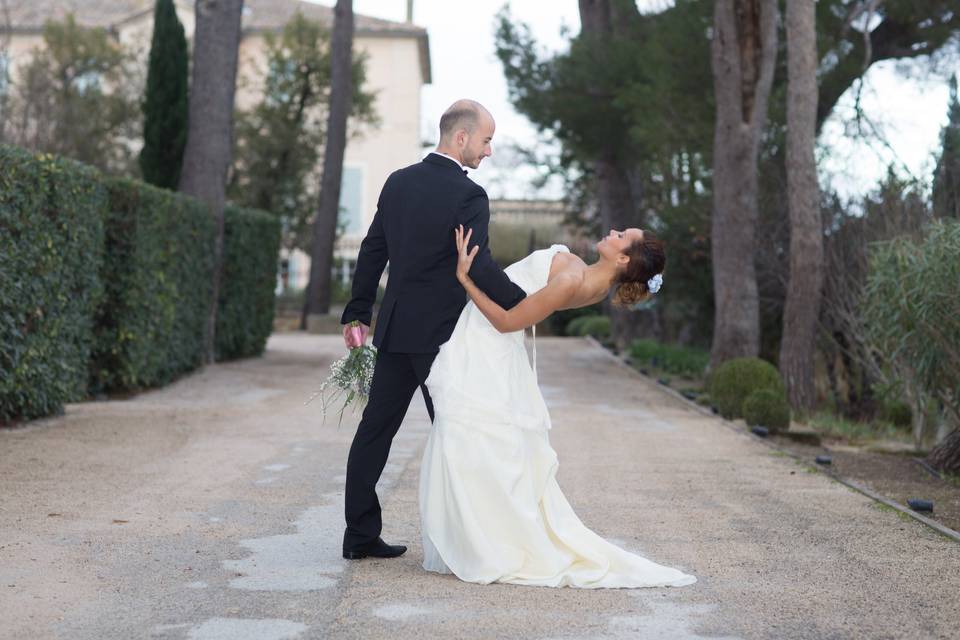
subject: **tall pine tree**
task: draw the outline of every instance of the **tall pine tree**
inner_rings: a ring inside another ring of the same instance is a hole
[[[179,181],[188,125],[188,49],[183,27],[177,16],[173,0],[157,0],[154,15],[154,28],[150,53],[145,97],[143,105],[144,121],[144,146],[140,154],[140,167],[145,181],[163,188],[176,189]]]
[[[941,134],[942,150],[934,175],[933,188],[933,195],[934,215],[941,217],[949,217],[960,219],[960,99],[958,99],[958,90],[957,75],[950,80],[950,101],[948,111],[949,119]]]

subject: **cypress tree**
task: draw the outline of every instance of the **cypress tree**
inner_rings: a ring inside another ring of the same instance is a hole
[[[154,13],[154,26],[149,61],[145,98],[143,103],[144,125],[144,145],[139,157],[141,170],[145,181],[163,188],[176,189],[179,182],[188,126],[188,51],[183,27],[177,16],[173,0],[157,0]]]
[[[935,170],[933,185],[933,194],[934,214],[939,217],[951,217],[960,219],[960,100],[958,94],[957,78],[955,75],[950,82],[950,101],[948,111],[949,119],[941,134],[942,151]]]

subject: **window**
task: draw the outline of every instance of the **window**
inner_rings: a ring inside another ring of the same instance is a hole
[[[0,96],[6,96],[9,89],[9,57],[6,51],[0,51]]]
[[[339,208],[339,222],[346,234],[357,235],[363,233],[363,172],[362,168],[344,166],[342,178]]]

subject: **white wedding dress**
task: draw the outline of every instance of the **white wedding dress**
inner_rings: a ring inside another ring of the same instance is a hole
[[[453,574],[469,582],[593,588],[681,586],[697,582],[695,577],[620,549],[588,529],[576,516],[556,482],[557,457],[549,442],[550,416],[538,386],[535,369],[531,367],[524,345],[524,331],[500,334],[470,301],[463,311],[449,341],[442,345],[426,381],[435,409],[435,420],[423,455],[419,493],[425,570]],[[554,254],[569,249],[558,245],[535,252],[505,270],[510,279],[530,294],[545,286]]]

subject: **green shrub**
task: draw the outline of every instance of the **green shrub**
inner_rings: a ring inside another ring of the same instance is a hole
[[[912,388],[912,395],[925,394],[938,400],[949,414],[960,415],[960,368],[957,364],[960,341],[960,296],[957,292],[960,275],[960,220],[942,219],[929,224],[922,239],[916,240],[906,236],[871,247],[869,271],[861,307],[867,341],[885,369]],[[922,445],[927,435],[922,430],[915,434],[917,444]]]
[[[587,316],[602,315],[602,308],[600,304],[595,304],[587,307],[560,310],[552,314],[546,321],[552,333],[559,336],[573,336],[577,335],[568,331],[569,324],[575,319]]]
[[[758,389],[747,396],[743,403],[742,409],[744,419],[749,426],[759,425],[766,426],[772,432],[788,429],[790,422],[790,408],[784,395],[770,389]]]
[[[191,198],[129,179],[105,178],[111,203],[106,218],[106,253],[101,269],[106,295],[96,314],[96,343],[91,363],[91,391],[111,391],[132,390],[166,384],[178,376],[201,365],[205,358],[205,333],[212,293],[213,245],[215,226],[206,206]]]
[[[102,294],[99,267],[103,250],[103,213],[108,202],[97,171],[74,162],[44,154],[36,156],[17,148],[0,145],[0,422],[40,417],[60,412],[64,403],[82,398],[86,390],[88,361],[91,345],[93,312]]]
[[[130,390],[163,384],[205,362],[206,329],[212,293],[214,223],[205,205],[191,198],[128,179],[106,178],[93,169],[71,161],[0,145],[0,423],[60,413],[63,404],[103,390]],[[217,354],[224,359],[261,353],[272,325],[280,230],[278,220],[266,213],[228,207],[225,223],[225,263],[219,310]]]
[[[610,320],[607,316],[601,315],[590,315],[576,318],[570,321],[565,330],[565,334],[569,336],[585,336],[590,335],[596,338],[605,338],[609,336],[611,331]]]
[[[736,358],[723,363],[711,374],[709,382],[709,392],[721,415],[728,419],[743,418],[743,401],[754,391],[767,389],[785,397],[785,389],[778,372],[773,365],[758,358]]]
[[[900,401],[894,401],[883,404],[881,415],[883,419],[898,427],[908,427],[912,425],[912,409],[907,403]]]
[[[585,319],[581,328],[582,335],[589,335],[599,339],[609,337],[611,333],[611,322],[609,317],[605,316],[592,316]]]
[[[638,362],[646,363],[659,368],[669,373],[691,377],[701,377],[709,361],[709,353],[700,349],[678,345],[662,344],[653,340],[643,339],[634,341],[631,345],[630,352],[631,358]]]
[[[564,328],[563,335],[570,336],[581,336],[581,332],[584,322],[593,316],[582,315],[582,316],[576,317],[569,321]]]
[[[272,330],[275,307],[275,295],[281,234],[281,224],[275,215],[258,210],[228,206],[225,212],[224,264],[221,282],[216,334],[216,357],[218,361],[260,355]]]

